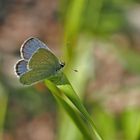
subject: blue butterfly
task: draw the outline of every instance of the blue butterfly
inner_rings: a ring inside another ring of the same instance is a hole
[[[21,47],[21,51],[20,49],[21,55],[21,60],[19,60],[15,66],[15,70],[18,77],[19,76],[21,84],[30,85],[54,75],[62,68],[63,68],[65,64],[59,61],[59,60],[45,44],[38,39],[33,37],[26,40]]]

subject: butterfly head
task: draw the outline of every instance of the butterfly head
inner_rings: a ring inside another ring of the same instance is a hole
[[[62,68],[65,66],[65,62],[60,62],[61,69]]]

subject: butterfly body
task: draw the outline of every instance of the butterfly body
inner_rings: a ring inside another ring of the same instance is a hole
[[[21,57],[22,59],[18,61],[18,62],[15,67],[16,71],[16,73],[19,77],[22,84],[29,85],[35,83],[51,76],[56,74],[60,69],[64,67],[64,63],[61,63],[58,59],[45,44],[36,38],[31,38],[24,42],[21,48]]]

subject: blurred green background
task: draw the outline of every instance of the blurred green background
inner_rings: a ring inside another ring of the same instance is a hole
[[[67,64],[64,70],[76,92],[80,97],[92,117],[97,128],[105,140],[140,140],[140,5],[139,0],[53,0],[0,0],[0,140],[83,140],[83,136],[78,129],[64,111],[59,107],[43,82],[30,87],[23,87],[19,82],[14,72],[14,65],[20,57],[19,50],[23,41],[31,36],[37,37],[46,43],[60,59]]]

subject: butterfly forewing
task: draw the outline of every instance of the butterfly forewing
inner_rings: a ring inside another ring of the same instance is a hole
[[[40,69],[45,70],[51,67],[53,70],[54,68],[54,72],[57,68],[61,67],[60,66],[59,62],[56,56],[52,54],[49,50],[42,48],[40,48],[31,58],[29,62],[29,69]]]
[[[23,59],[29,60],[36,51],[40,48],[44,48],[49,50],[50,52],[50,49],[42,42],[38,39],[36,38],[30,38],[24,42],[21,48],[21,55]]]

